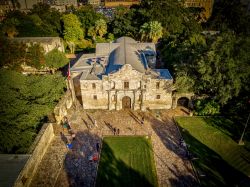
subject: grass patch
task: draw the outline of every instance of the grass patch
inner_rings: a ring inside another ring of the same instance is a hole
[[[198,170],[206,175],[204,178],[201,178],[202,185],[207,186],[232,186],[238,184],[243,186],[250,180],[245,176],[250,176],[250,151],[243,146],[239,146],[236,142],[231,139],[232,135],[227,130],[222,128],[223,126],[227,126],[227,124],[223,124],[221,128],[214,124],[216,120],[211,118],[193,117],[179,117],[175,119],[181,128],[181,132],[186,142],[190,145],[189,149],[198,159],[194,161],[194,165]],[[222,123],[223,119],[219,119],[219,123]],[[223,120],[227,123],[229,121]]]
[[[152,147],[150,140],[143,137],[121,137],[105,137],[103,140],[103,145],[99,165],[97,177],[96,186],[103,186],[101,187],[110,186],[117,186],[115,187],[124,186],[128,187],[133,186],[157,186],[157,180],[156,171],[153,158]]]

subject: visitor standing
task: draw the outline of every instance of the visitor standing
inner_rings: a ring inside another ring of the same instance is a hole
[[[119,127],[117,130],[117,135],[119,135],[120,131]]]
[[[98,153],[100,148],[100,147],[99,143],[96,143],[96,149]]]
[[[116,135],[116,128],[114,128],[114,129],[113,132],[114,130],[114,135]]]
[[[144,123],[144,115],[142,118],[141,125],[145,124]]]
[[[98,127],[97,122],[95,119],[94,122],[95,127]]]

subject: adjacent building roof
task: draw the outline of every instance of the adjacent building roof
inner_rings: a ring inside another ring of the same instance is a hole
[[[0,186],[3,187],[12,187],[14,184],[20,172],[23,168],[25,164],[30,156],[31,155],[22,155],[4,154],[0,154]]]

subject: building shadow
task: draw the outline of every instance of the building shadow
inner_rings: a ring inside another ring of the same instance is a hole
[[[179,156],[183,158],[186,158],[186,152],[185,148],[180,145],[180,140],[181,138],[176,127],[173,123],[172,119],[164,118],[161,120],[158,119],[154,117],[150,116],[147,120],[150,122],[151,126],[154,131],[158,136],[161,140],[165,147],[173,152]]]
[[[68,140],[72,145],[72,149],[69,150],[65,157],[63,168],[63,170],[58,178],[57,183],[56,181],[56,186],[85,187],[90,187],[94,186],[97,170],[97,161],[89,161],[90,157],[98,153],[97,150],[96,145],[97,143],[101,144],[101,138],[98,136],[89,132],[88,130],[84,130],[86,131],[81,131],[77,132],[75,137],[74,140]]]
[[[186,141],[186,142],[190,144],[189,149],[189,150],[197,159],[192,160],[194,166],[196,170],[197,177],[198,177],[201,183],[201,186],[232,186],[245,187],[249,186],[250,182],[250,178],[245,175],[236,169],[234,168],[225,161],[224,161],[222,157],[205,145],[203,144],[195,138],[187,131],[182,131],[183,136]],[[178,187],[178,180],[171,180],[175,187],[175,183]]]

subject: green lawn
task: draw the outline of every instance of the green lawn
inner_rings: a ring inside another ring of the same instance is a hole
[[[96,186],[103,186],[101,187],[109,186],[109,187],[113,186],[117,187],[121,186],[128,187],[135,186],[133,187],[144,186],[157,186],[157,180],[156,171],[153,158],[152,147],[149,139],[142,137],[137,136],[133,137],[127,137],[122,136],[118,137],[105,137],[103,140],[103,145],[99,164],[97,177]]]
[[[240,186],[246,186],[250,184],[249,178],[245,177],[250,175],[250,151],[243,146],[239,146],[236,142],[231,139],[230,135],[226,129],[220,128],[216,125],[216,121],[221,123],[221,124],[230,122],[222,118],[215,120],[213,118],[191,117],[179,117],[175,119],[181,128],[181,132],[185,140],[190,147],[189,148],[190,152],[194,154],[198,159],[193,161],[195,168],[201,173],[207,175],[199,179],[201,179],[202,186],[232,186],[236,184],[240,184]],[[223,126],[227,126],[226,124]]]

